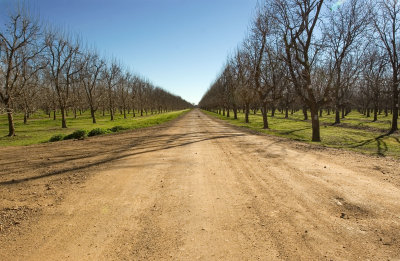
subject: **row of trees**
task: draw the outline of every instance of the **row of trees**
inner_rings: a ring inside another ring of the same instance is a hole
[[[312,141],[320,141],[320,129],[319,118],[323,108],[336,113],[335,124],[339,124],[341,119],[353,108],[369,115],[372,110],[376,121],[378,112],[392,113],[392,121],[390,134],[398,130],[399,100],[400,3],[396,0],[379,0],[375,1],[363,0],[331,1],[327,0],[265,0],[257,8],[256,14],[245,39],[234,54],[228,58],[223,70],[202,98],[199,106],[205,109],[228,111],[233,110],[235,119],[238,109],[244,109],[246,123],[251,109],[261,109],[265,129],[269,127],[267,113],[269,109],[273,117],[276,107],[285,110],[287,118],[289,109],[294,110],[302,109],[307,118],[307,110],[311,112],[312,134]]]
[[[126,119],[131,110],[135,118],[135,110],[141,114],[188,108],[193,106],[183,99],[155,86],[149,81],[131,72],[114,59],[104,59],[92,48],[85,47],[78,38],[59,30],[46,28],[40,24],[40,21],[22,9],[18,9],[9,16],[7,21],[0,29],[0,105],[7,114],[9,126],[9,136],[15,136],[14,120],[13,116],[14,112],[25,112],[24,123],[31,113],[41,108],[49,114],[53,111],[55,120],[57,110],[61,112],[62,128],[67,128],[66,114],[72,110],[76,118],[77,111],[90,110],[93,123],[96,123],[96,114],[97,110],[108,111],[112,121],[116,110],[121,111]]]

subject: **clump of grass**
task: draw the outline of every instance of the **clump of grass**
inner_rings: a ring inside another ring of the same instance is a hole
[[[107,129],[100,128],[97,128],[93,129],[89,132],[87,136],[89,137],[101,135],[105,134],[109,132]]]
[[[66,135],[60,134],[56,134],[52,136],[49,140],[50,142],[54,142],[63,140],[65,136]]]
[[[127,128],[129,127],[119,126],[115,126],[109,129],[111,130],[109,131],[113,132],[117,132],[125,130],[129,129]]]
[[[77,130],[70,134],[64,137],[64,140],[75,139],[81,140],[85,138],[87,134],[87,131],[82,129],[78,130]]]

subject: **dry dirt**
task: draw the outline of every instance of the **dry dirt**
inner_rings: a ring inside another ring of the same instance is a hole
[[[351,152],[324,148],[253,133],[231,126],[195,110],[167,124],[137,131],[92,138],[82,141],[69,141],[31,146],[0,148],[0,260],[312,260],[400,260],[400,163],[394,159],[370,157]]]

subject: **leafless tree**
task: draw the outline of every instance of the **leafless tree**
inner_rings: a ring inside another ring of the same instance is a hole
[[[324,0],[275,0],[274,6],[275,10],[275,19],[279,26],[279,33],[283,41],[285,50],[284,59],[289,70],[293,84],[297,92],[303,99],[309,108],[311,113],[312,123],[312,141],[320,141],[320,128],[318,112],[320,107],[326,103],[329,92],[329,88],[322,90],[315,90],[312,77],[318,61],[318,56],[321,50],[321,40],[317,33],[319,23]]]
[[[392,121],[390,133],[392,133],[398,130],[399,102],[399,94],[400,62],[399,58],[400,44],[400,4],[399,0],[377,0],[377,8],[375,8],[374,20],[374,24],[377,35],[383,45],[382,47],[386,52],[388,57],[392,72]]]
[[[110,65],[104,68],[103,73],[104,80],[106,84],[107,90],[108,99],[108,103],[110,114],[110,118],[112,122],[114,120],[115,100],[115,89],[120,80],[120,79],[122,72],[120,65],[114,60],[115,61],[112,61]]]
[[[71,87],[73,81],[73,77],[81,70],[81,66],[79,66],[79,42],[70,38],[65,34],[57,32],[54,30],[49,30],[46,34],[45,41],[48,59],[48,76],[57,95],[58,104],[61,110],[62,124],[62,128],[67,128],[66,119],[66,110],[68,105]]]
[[[19,8],[8,16],[8,21],[4,27],[0,27],[0,61],[3,78],[0,88],[0,101],[4,103],[8,119],[9,131],[8,136],[15,136],[15,130],[13,116],[13,102],[22,92],[27,85],[25,84],[18,84],[24,81],[20,78],[31,78],[37,71],[34,69],[27,69],[26,66],[39,55],[42,49],[39,45],[40,28],[38,20],[34,18],[25,10],[21,8]]]
[[[270,38],[272,38],[273,28],[273,21],[269,1],[266,1],[259,9],[251,28],[250,35],[244,43],[244,47],[249,61],[250,77],[256,92],[262,105],[263,125],[264,130],[268,128],[267,110],[268,96],[274,86],[274,82],[263,80],[263,76],[266,76],[274,81],[275,80],[275,72],[276,64],[271,60],[275,59],[272,48]],[[265,69],[263,74],[263,64]]]
[[[86,97],[90,110],[93,123],[96,123],[96,118],[95,114],[98,109],[102,94],[103,95],[105,90],[101,90],[100,87],[101,86],[100,79],[101,73],[105,65],[105,61],[100,58],[97,53],[93,52],[87,51],[84,56],[82,69],[79,74],[80,76],[80,80],[82,83],[85,91]]]
[[[328,12],[327,18],[324,22],[323,30],[324,36],[324,42],[327,48],[326,50],[329,58],[329,70],[331,74],[333,87],[332,96],[335,107],[335,124],[340,124],[340,110],[344,105],[345,93],[345,81],[343,81],[343,77],[345,62],[350,54],[362,54],[356,50],[362,48],[366,30],[370,24],[371,20],[371,12],[369,8],[365,8],[367,2],[363,0],[350,0],[343,3],[341,7]]]

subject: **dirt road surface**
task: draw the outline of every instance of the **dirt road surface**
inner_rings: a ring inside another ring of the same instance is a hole
[[[371,157],[341,150],[327,149],[268,136],[255,134],[230,126],[223,122],[205,115],[198,110],[194,110],[177,119],[163,125],[142,130],[78,141],[70,141],[32,146],[0,149],[0,260],[400,260],[400,181],[399,160]]]

